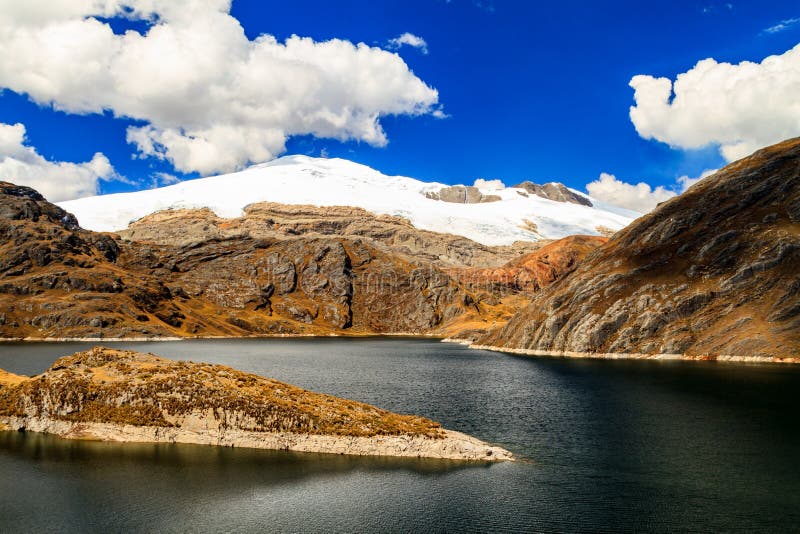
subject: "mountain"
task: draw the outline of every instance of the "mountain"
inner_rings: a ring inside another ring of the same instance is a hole
[[[614,235],[609,242],[588,255],[573,272],[536,294],[530,304],[515,315],[507,324],[482,338],[477,344],[534,353],[580,355],[618,353],[648,355],[668,354],[696,358],[758,357],[784,361],[800,361],[800,137],[766,148],[717,172]]]
[[[463,237],[418,230],[403,218],[369,213],[361,208],[304,206],[263,203],[248,205],[242,218],[222,219],[209,210],[169,210],[144,217],[119,234],[83,230],[74,215],[49,202],[34,190],[0,181],[0,338],[110,338],[273,335],[278,334],[351,334],[404,333],[454,335],[461,331],[482,332],[494,323],[503,322],[528,301],[529,293],[510,288],[499,295],[475,283],[476,275],[462,283],[458,277],[474,266],[497,267],[522,262],[545,243],[519,242],[512,246],[485,246]],[[552,279],[573,265],[553,266]]]
[[[363,209],[344,206],[319,207],[306,205],[288,205],[264,202],[251,204],[244,208],[242,216],[230,219],[221,218],[207,208],[190,210],[176,209],[157,212],[134,222],[126,229],[118,232],[123,239],[157,244],[186,246],[210,240],[243,237],[279,240],[303,238],[328,238],[335,236],[362,240],[389,253],[398,254],[421,261],[434,263],[441,267],[499,266],[540,248],[544,242],[516,242],[512,245],[488,246],[457,235],[420,230],[401,217],[373,214]]]
[[[618,231],[640,214],[607,205],[561,187],[569,194],[560,201],[529,193],[523,188],[481,189],[463,186],[454,187],[398,176],[388,176],[368,167],[345,160],[288,156],[232,174],[186,181],[158,189],[86,198],[60,203],[61,207],[76,215],[85,228],[96,231],[120,231],[128,227],[129,223],[156,212],[168,209],[209,209],[222,218],[242,217],[244,208],[253,203],[270,202],[288,205],[343,206],[362,208],[375,214],[403,217],[417,229],[459,235],[485,245],[511,245],[515,242],[560,238],[576,234],[599,235],[604,227]],[[589,206],[571,202],[568,198],[585,198]]]
[[[210,237],[172,245],[122,240],[118,235],[83,230],[74,216],[49,202],[33,189],[0,182],[0,337],[115,337],[279,334],[348,332],[356,334],[396,332],[432,333],[465,315],[483,313],[476,296],[432,263],[404,255],[372,240],[355,236],[321,235],[254,237],[244,234]]]
[[[597,236],[584,236],[580,235],[567,237],[547,244],[535,251],[511,260],[500,267],[453,269],[447,271],[473,291],[484,291],[499,295],[522,293],[530,295],[549,285],[570,272],[592,251],[607,242],[608,238]]]
[[[407,456],[489,461],[512,460],[509,452],[460,433],[443,429],[439,424],[421,417],[396,414],[363,403],[315,393],[287,384],[220,365],[167,360],[153,355],[97,347],[91,350],[60,358],[44,373],[30,378],[0,372],[0,430],[32,431],[49,433],[68,438],[119,441],[185,443],[343,454]]]

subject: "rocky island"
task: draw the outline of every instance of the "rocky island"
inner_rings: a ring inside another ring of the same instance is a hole
[[[166,442],[356,455],[376,455],[482,461],[513,460],[512,453],[464,434],[444,429],[436,422],[417,416],[395,414],[367,404],[312,392],[284,383],[224,366],[163,359],[154,355],[97,347],[91,350],[60,358],[43,375],[24,377],[0,371],[0,430],[43,432],[66,438],[127,442]]]

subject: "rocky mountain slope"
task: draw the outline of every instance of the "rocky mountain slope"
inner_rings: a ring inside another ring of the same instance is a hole
[[[246,206],[264,201],[289,205],[338,206],[359,207],[379,215],[402,217],[418,229],[461,236],[484,245],[512,245],[516,242],[555,239],[577,234],[598,235],[600,227],[619,230],[640,214],[605,204],[568,189],[550,184],[531,194],[523,188],[452,186],[397,176],[388,176],[368,167],[345,160],[288,156],[232,174],[187,181],[171,186],[132,193],[99,196],[60,203],[62,207],[77,216],[85,228],[97,231],[122,231],[132,222],[154,213],[168,209],[209,209],[221,218],[240,218]],[[575,203],[576,198],[587,202]]]
[[[504,327],[484,337],[478,344],[520,350],[585,354],[602,353],[683,354],[701,359],[731,356],[772,358],[782,361],[800,361],[800,139],[793,139],[759,151],[717,172],[614,235],[609,242],[592,253],[570,274],[542,291]]]
[[[396,253],[368,238],[331,235],[256,238],[240,232],[170,245],[122,240],[116,236],[83,230],[72,215],[46,201],[35,190],[0,182],[0,335],[4,337],[118,337],[303,333],[324,334],[345,331],[356,334],[397,332],[434,333],[465,315],[481,313],[475,296],[434,264]]]
[[[477,292],[487,292],[499,296],[518,293],[530,295],[547,286],[569,273],[591,252],[607,242],[608,238],[596,236],[570,236],[543,246],[535,251],[511,260],[502,266],[495,268],[477,268],[451,269],[447,271],[469,288]]]
[[[553,182],[542,185],[533,183],[528,180],[514,186],[514,188],[521,189],[527,193],[558,202],[565,202],[592,207],[593,203],[589,198],[583,195],[575,193],[562,184]],[[526,193],[520,192],[524,197]]]
[[[245,237],[279,240],[289,239],[342,237],[360,239],[388,253],[400,254],[417,260],[434,263],[441,267],[498,266],[538,249],[546,242],[517,242],[508,246],[487,246],[457,235],[419,230],[404,218],[385,215],[376,215],[363,209],[344,206],[319,207],[307,205],[288,205],[264,202],[252,204],[246,207],[241,217],[227,219],[219,217],[209,209],[187,210],[167,210],[148,215],[118,233],[123,239],[165,245],[187,246],[205,241]]]
[[[465,435],[443,429],[437,423],[420,417],[395,414],[366,404],[311,392],[280,382],[219,365],[166,360],[153,355],[98,348],[61,358],[43,374],[30,378],[0,372],[0,428],[54,433],[63,437],[123,441],[163,441],[346,454],[412,456],[491,461],[512,459],[510,453]]]

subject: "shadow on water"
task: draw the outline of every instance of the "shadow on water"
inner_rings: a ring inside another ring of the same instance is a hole
[[[35,463],[42,469],[58,469],[58,465],[80,466],[82,470],[117,468],[147,471],[162,469],[191,474],[208,483],[210,477],[234,477],[239,487],[248,482],[261,485],[272,481],[279,482],[306,477],[332,476],[360,470],[393,472],[403,471],[419,475],[443,474],[460,470],[487,467],[493,464],[481,462],[466,462],[437,459],[342,455],[241,448],[188,444],[154,443],[121,443],[64,439],[51,435],[33,432],[7,432],[0,432],[0,455],[9,455],[18,459]]]

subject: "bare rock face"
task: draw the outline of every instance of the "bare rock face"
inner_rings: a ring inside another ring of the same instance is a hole
[[[422,254],[414,255],[397,252],[409,240],[445,247],[458,242],[453,237],[429,233],[420,235],[402,219],[379,218],[365,211],[353,220],[350,208],[334,209],[327,218],[301,210],[296,216],[274,207],[259,206],[251,208],[259,214],[232,221],[219,220],[209,212],[159,214],[154,222],[133,228],[155,238],[150,242],[121,240],[117,235],[84,231],[70,214],[47,202],[36,191],[3,183],[0,187],[0,245],[0,337],[125,337],[351,333],[360,334],[393,332],[436,333],[465,313],[482,314],[473,294]],[[478,252],[494,258],[503,254],[487,247]],[[388,230],[386,242],[374,237],[359,237],[359,232],[374,236]],[[192,238],[169,243],[183,233],[184,223]]]
[[[484,268],[454,269],[447,271],[472,290],[478,292],[488,292],[498,296],[517,293],[531,294],[551,284],[574,270],[581,261],[590,253],[607,242],[608,238],[596,236],[570,236],[546,245],[536,251],[511,261],[499,268]]]
[[[407,219],[385,215],[377,215],[360,208],[342,206],[322,207],[303,205],[287,205],[265,202],[248,206],[243,217],[234,219],[222,219],[209,210],[173,210],[158,212],[132,223],[128,229],[120,233],[123,239],[162,245],[187,246],[207,241],[240,237],[274,240],[333,237],[356,238],[388,253],[402,255],[419,261],[430,262],[442,267],[499,266],[540,247],[543,243],[519,242],[512,246],[486,246],[461,236],[418,230]]]
[[[432,192],[428,192],[424,195],[430,199],[451,203],[470,204],[493,202],[501,200],[500,196],[494,195],[484,195],[478,188],[471,186],[456,185],[442,188],[438,191]]]
[[[551,200],[559,202],[567,202],[592,207],[593,205],[590,200],[573,192],[562,184],[553,182],[542,185],[536,184],[529,181],[525,181],[512,187],[522,189],[528,193],[533,194]]]
[[[13,375],[0,371],[0,430],[34,431],[50,433],[70,438],[130,441],[179,442],[345,454],[416,456],[488,461],[513,459],[509,452],[465,435],[443,429],[439,424],[421,417],[395,414],[366,404],[307,391],[291,385],[219,365],[166,360],[153,355],[97,347],[91,350],[60,358],[43,374],[30,378]]]
[[[530,305],[516,315],[507,325],[482,338],[479,344],[519,349],[605,353],[684,354],[691,356],[755,356],[795,359],[800,349],[800,147],[800,139],[793,139],[759,151],[717,172],[614,235],[608,243],[589,256],[574,272],[535,295]]]

